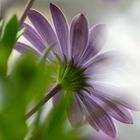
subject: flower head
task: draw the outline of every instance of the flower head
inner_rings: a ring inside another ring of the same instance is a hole
[[[54,29],[47,20],[42,14],[35,10],[30,10],[28,16],[33,26],[33,27],[25,23],[24,22],[24,26],[28,30],[24,33],[24,37],[32,44],[32,47],[20,42],[17,42],[16,48],[19,52],[23,53],[27,51],[31,51],[38,56],[42,55],[46,47],[55,42],[56,46],[51,51],[48,57],[49,60],[58,58],[60,63],[60,67],[58,71],[58,75],[55,81],[59,84],[61,84],[64,90],[68,90],[73,91],[73,103],[71,109],[68,114],[69,119],[73,127],[80,124],[86,120],[90,125],[98,131],[101,130],[111,137],[115,137],[116,133],[116,128],[114,124],[113,119],[117,120],[124,123],[130,124],[133,122],[131,114],[129,109],[133,108],[127,104],[123,102],[115,101],[112,97],[107,95],[107,93],[114,93],[113,89],[107,87],[101,80],[98,76],[101,71],[104,71],[105,68],[108,67],[111,62],[112,58],[111,54],[107,52],[103,53],[101,51],[102,47],[105,42],[106,25],[99,24],[89,29],[88,24],[86,17],[82,14],[75,16],[71,23],[70,27],[64,15],[60,9],[54,5],[50,3],[50,8],[54,25]],[[53,99],[54,102],[58,102],[58,101],[63,94],[59,93],[54,96]]]

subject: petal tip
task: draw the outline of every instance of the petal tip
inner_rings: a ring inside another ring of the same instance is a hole
[[[78,19],[86,19],[85,15],[82,13],[81,13],[77,15]]]
[[[109,133],[111,134],[106,134],[109,136],[113,138],[114,140],[116,137],[116,131],[112,132]]]
[[[108,32],[107,31],[107,25],[105,24],[98,24],[93,27],[96,28],[97,28],[103,32],[104,31]]]
[[[49,6],[51,10],[59,10],[59,8],[54,4],[52,3],[51,2]]]
[[[80,13],[80,17],[85,17],[83,13]]]
[[[129,120],[128,124],[132,124],[130,125],[134,124],[133,119],[132,119],[130,120]]]
[[[49,4],[50,7],[54,7],[55,5],[52,3]]]
[[[32,14],[35,10],[34,9],[30,9],[28,12],[28,14]]]
[[[30,9],[28,12],[28,16],[27,14],[28,18],[29,18],[33,16],[34,16],[39,13],[38,11],[34,9]]]

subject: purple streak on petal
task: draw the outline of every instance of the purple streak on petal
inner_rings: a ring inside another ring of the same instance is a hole
[[[41,55],[38,51],[23,43],[19,42],[17,42],[15,46],[15,49],[20,53],[24,54],[25,52],[25,54],[30,52],[34,54],[38,57]]]
[[[95,119],[92,117],[86,108],[86,107],[83,102],[80,98],[80,97],[77,96],[77,98],[81,106],[81,111],[82,111],[86,118],[86,119],[91,126],[97,131],[101,130],[100,129],[96,123]]]
[[[99,65],[105,67],[111,64],[112,65],[113,58],[113,54],[109,53],[111,52],[106,52],[101,54],[100,54],[95,57],[94,58],[90,60],[86,63],[83,65],[86,67],[98,66]]]
[[[77,98],[75,97],[73,101],[74,101],[73,105],[71,109],[68,113],[68,117],[70,122],[73,127],[77,127],[81,125],[83,122],[83,116],[82,109],[79,102]],[[53,103],[54,106],[58,104],[60,102],[63,95],[63,93],[59,92],[61,93],[57,93],[52,99]]]
[[[57,43],[58,43],[57,38],[51,26],[47,20],[42,14],[37,11],[33,10],[30,10],[29,14],[28,15],[29,18],[32,23],[42,38],[46,44],[50,45],[52,44],[56,44],[58,45],[51,50],[55,49],[53,50],[57,52],[54,53],[60,53],[59,46]]]
[[[50,8],[54,24],[58,38],[62,49],[62,51],[67,57],[69,53],[68,52],[68,37],[69,33],[68,24],[66,19],[63,13],[59,8],[52,4],[50,4]]]
[[[117,65],[117,60],[115,60],[111,54],[107,52],[105,53],[101,53],[103,54],[98,55],[93,59],[83,65],[83,66],[87,68],[85,72],[87,74],[91,76],[97,78],[95,77],[100,78],[104,78],[105,74],[107,75],[107,72],[109,72],[117,69],[119,67],[115,66]]]
[[[108,78],[109,76],[109,78],[115,74],[116,74],[117,71],[120,71],[120,65],[121,67],[123,62],[119,60],[116,54],[112,52],[104,52],[106,53],[102,53],[98,55],[92,60],[91,60],[85,64],[83,66],[87,68],[85,72],[85,73],[91,77],[91,79],[90,80],[102,82],[106,82],[104,81],[109,80]]]
[[[117,120],[123,123],[129,124],[133,124],[133,120],[131,112],[126,108],[125,108],[122,106],[118,104],[119,105],[114,106],[116,105],[112,105],[112,110],[108,113]]]
[[[105,98],[103,95],[102,97],[100,91],[94,90],[93,89],[92,94],[94,99],[96,99],[102,108],[104,108],[105,111],[110,115],[119,121],[125,123],[130,124],[134,123],[133,122],[132,116],[129,110],[123,106],[117,103],[117,100],[116,103],[113,99],[113,101],[108,99],[109,98]]]
[[[39,52],[43,52],[46,47],[45,46],[43,43],[42,39],[40,37],[34,29],[29,25],[25,23],[24,23],[23,27],[25,27],[27,29],[23,35]]]
[[[101,130],[105,132],[108,135],[114,138],[115,138],[116,134],[116,129],[114,124],[111,118],[103,109],[91,96],[86,93],[84,95],[83,93],[84,99],[84,101],[87,107],[87,108],[92,116],[93,117],[95,118],[96,122]]]
[[[87,45],[88,39],[88,25],[87,20],[83,14],[79,14],[81,15],[78,15],[73,19],[70,30],[70,41],[71,53],[71,57],[72,57],[76,60],[74,61],[79,61],[78,59],[80,58],[85,49]]]
[[[78,97],[73,97],[73,101],[72,106],[69,112],[68,113],[68,117],[70,122],[73,127],[77,127],[81,126],[82,122],[83,124],[84,119],[83,116],[84,118],[81,108],[81,106],[77,98]]]
[[[100,131],[100,129],[98,125],[95,120],[96,119],[92,117],[94,116],[92,116],[88,113],[86,113],[86,118],[88,122],[91,126],[93,128],[97,131]]]
[[[95,82],[91,83],[94,85],[94,90],[100,91],[98,92],[98,96],[99,96],[103,97],[102,96],[107,99],[113,102],[117,102],[116,103],[121,105],[131,110],[137,111],[140,110],[135,107],[135,106],[128,103],[119,97],[118,98],[118,94],[119,94],[125,91],[122,91],[118,90],[118,88],[117,87],[106,84]]]
[[[93,57],[97,54],[98,54],[101,49],[105,43],[106,39],[107,33],[106,25],[102,24],[99,24],[97,25],[91,29],[90,33],[89,40],[88,44],[83,56],[82,57],[82,61],[85,61],[83,62],[87,61]]]

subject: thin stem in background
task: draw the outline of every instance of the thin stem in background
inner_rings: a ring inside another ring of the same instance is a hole
[[[62,89],[61,86],[62,85],[56,85],[43,99],[33,108],[30,112],[25,115],[25,118],[28,119],[29,118],[41,108],[44,104],[56,94]]]
[[[28,12],[32,6],[35,1],[36,0],[28,0],[28,2],[26,6],[25,5],[25,9],[22,16],[21,17],[20,22],[20,26],[22,26],[22,25],[25,20],[27,16]]]

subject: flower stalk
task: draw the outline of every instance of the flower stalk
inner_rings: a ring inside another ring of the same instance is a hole
[[[21,27],[23,23],[27,16],[28,12],[32,6],[34,4],[35,0],[28,0],[27,5],[26,4],[25,9],[20,19],[20,25]]]
[[[56,94],[60,92],[59,91],[62,89],[61,85],[57,84],[44,98],[35,106],[32,110],[25,115],[25,118],[28,119],[29,118],[41,108],[44,104]]]

